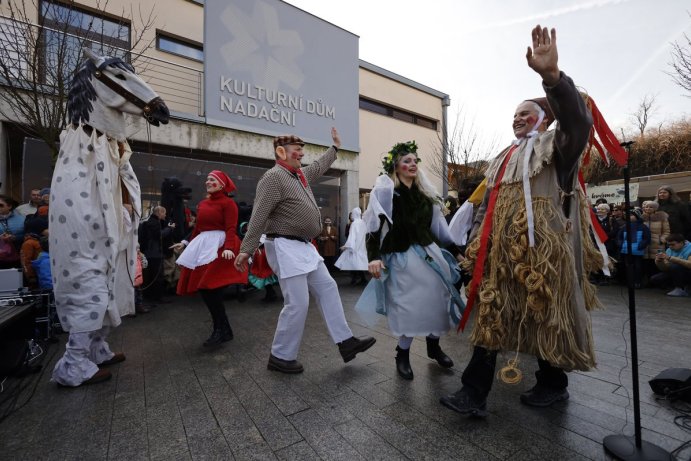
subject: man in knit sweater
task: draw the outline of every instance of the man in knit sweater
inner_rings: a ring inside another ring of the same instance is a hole
[[[267,369],[287,373],[300,373],[305,369],[297,360],[309,303],[309,292],[313,293],[321,309],[331,338],[338,346],[344,362],[352,360],[356,354],[369,348],[377,341],[372,337],[355,338],[346,321],[337,285],[329,273],[322,259],[310,241],[320,233],[322,228],[320,211],[309,184],[322,176],[336,159],[340,141],[337,130],[332,128],[333,145],[313,163],[301,169],[304,142],[296,135],[281,136],[274,139],[276,165],[264,174],[258,182],[253,210],[245,237],[235,263],[237,269],[246,270],[249,257],[259,247],[261,234],[266,234],[265,246],[267,261],[278,278],[285,301],[284,307],[280,313]]]

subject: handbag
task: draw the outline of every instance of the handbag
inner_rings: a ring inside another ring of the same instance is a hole
[[[4,240],[0,240],[0,262],[5,263],[11,263],[19,261],[20,257],[19,253],[15,245],[11,242]],[[8,233],[9,229],[7,223],[5,222],[1,224],[3,224],[5,228],[3,234]]]
[[[6,263],[15,262],[19,261],[19,253],[14,245],[10,242],[0,240],[0,262]]]

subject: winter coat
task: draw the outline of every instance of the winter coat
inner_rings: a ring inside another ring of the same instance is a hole
[[[670,233],[679,233],[688,238],[691,231],[691,217],[687,203],[679,201],[677,202],[671,202],[668,200],[658,200],[659,205],[658,212],[662,211],[668,214]]]
[[[34,261],[30,262],[37,275],[38,283],[40,289],[47,289],[52,290],[53,286],[51,274],[50,259],[50,254],[44,251],[40,253],[38,257]]]
[[[651,239],[650,244],[647,248],[644,257],[647,259],[654,259],[656,254],[660,250],[664,252],[666,245],[666,240],[670,233],[670,227],[667,214],[663,211],[657,211],[651,215],[645,214],[643,216],[643,223],[649,228],[651,235]]]
[[[644,225],[642,221],[631,222],[631,230],[633,235],[632,246],[632,256],[644,256],[646,253],[646,249],[650,243],[650,231],[647,226]],[[628,241],[626,229],[625,227],[620,230],[619,241],[621,241],[621,248],[620,250],[621,254],[628,254]]]
[[[25,277],[29,281],[32,286],[35,282],[34,279],[36,279],[36,274],[31,263],[36,259],[41,252],[41,247],[38,238],[35,234],[27,234],[21,247],[20,253],[20,257]]]

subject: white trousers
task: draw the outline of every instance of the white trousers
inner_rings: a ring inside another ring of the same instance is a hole
[[[78,386],[93,376],[99,369],[97,365],[112,358],[114,354],[110,349],[106,339],[110,331],[110,326],[104,326],[100,329],[90,332],[70,333],[66,348],[65,354],[56,364],[52,374],[52,381],[67,386]]]
[[[316,269],[312,272],[278,280],[285,300],[284,305],[279,317],[272,347],[272,354],[279,359],[288,360],[295,360],[297,357],[303,333],[308,310],[310,293],[316,298],[329,333],[334,343],[339,343],[353,336],[352,332],[346,321],[337,285],[321,260]]]

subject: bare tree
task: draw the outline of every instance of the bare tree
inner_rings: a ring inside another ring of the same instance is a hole
[[[672,60],[669,64],[672,68],[672,72],[667,72],[673,78],[674,82],[688,92],[687,97],[691,97],[691,39],[688,35],[684,34],[683,41],[676,42],[672,43]]]
[[[482,134],[476,126],[474,116],[469,116],[462,106],[457,113],[456,120],[452,130],[448,135],[446,150],[446,156],[443,150],[443,141],[440,134],[439,143],[442,147],[433,157],[431,169],[434,174],[441,177],[443,181],[448,183],[449,189],[461,193],[481,181],[487,166],[487,159],[495,152],[498,142],[497,137],[488,137]]]
[[[5,6],[6,16],[0,16],[0,113],[4,118],[16,121],[27,134],[43,140],[51,149],[54,159],[57,154],[56,142],[66,122],[66,101],[72,76],[81,60],[82,47],[88,47],[104,55],[117,56],[133,61],[152,45],[154,39],[145,37],[154,24],[153,7],[147,15],[140,10],[137,23],[132,22],[133,11],[127,12],[123,10],[118,20],[106,14],[108,0],[97,0],[95,9],[103,13],[105,20],[91,15],[86,15],[76,7],[74,0],[63,2],[42,2],[38,0],[10,0]],[[34,24],[38,15],[41,19],[41,26]],[[118,45],[123,43],[130,45],[126,49]]]
[[[656,96],[648,94],[641,99],[637,108],[631,115],[635,125],[639,132],[641,137],[643,137],[646,128],[651,118],[654,114],[656,112],[655,103]]]

